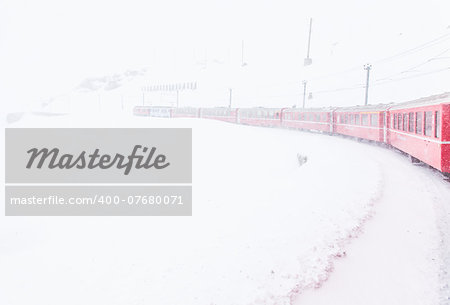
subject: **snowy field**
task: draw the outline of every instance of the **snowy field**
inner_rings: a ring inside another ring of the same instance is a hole
[[[153,305],[340,304],[422,304],[448,304],[448,274],[443,266],[449,263],[449,212],[450,184],[430,169],[411,165],[406,157],[385,148],[337,137],[286,130],[251,127],[197,119],[157,119],[113,116],[106,118],[66,116],[48,118],[27,115],[13,127],[193,127],[193,217],[0,217],[0,304],[17,305],[95,304],[122,305]],[[309,157],[304,166],[298,166],[297,153]]]

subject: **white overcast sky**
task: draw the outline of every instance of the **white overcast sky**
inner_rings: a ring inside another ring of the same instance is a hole
[[[27,102],[69,90],[86,77],[118,73],[130,68],[148,67],[157,64],[164,69],[174,69],[174,75],[200,58],[207,52],[208,60],[231,63],[240,61],[241,40],[245,41],[245,58],[253,75],[263,76],[253,82],[262,86],[267,83],[292,83],[307,78],[321,79],[309,84],[317,91],[355,85],[355,80],[339,75],[333,79],[320,77],[390,56],[450,33],[449,0],[405,1],[382,0],[304,1],[268,0],[249,1],[179,0],[149,1],[107,1],[85,0],[70,1],[52,0],[0,0],[0,85],[2,105],[12,109]],[[450,42],[445,40],[409,57],[402,63],[402,59],[373,68],[374,79],[400,73],[407,68],[423,62],[438,54],[449,57]],[[303,69],[302,64],[305,56],[309,17],[314,19],[311,53],[314,62],[309,71]],[[438,77],[447,81],[428,80],[430,89],[409,94],[439,93],[448,81],[448,72]],[[443,59],[436,60],[433,67],[421,66],[422,73],[450,66],[450,60]],[[364,82],[364,74],[352,76]],[[390,95],[381,94],[380,100]],[[235,86],[246,86],[241,82]]]

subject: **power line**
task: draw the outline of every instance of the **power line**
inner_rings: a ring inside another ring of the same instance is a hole
[[[377,64],[389,62],[399,57],[400,57],[412,54],[427,48],[433,46],[437,45],[450,39],[450,33],[448,33],[421,44],[413,48],[405,50],[399,53],[370,62]],[[362,65],[356,65],[348,69],[325,75],[309,79],[312,80],[318,80],[335,76],[349,73],[355,71],[359,71],[361,66]]]
[[[450,66],[445,68],[439,69],[419,74],[401,78],[386,80],[383,82],[372,84],[372,86],[378,86],[386,84],[392,82],[402,81],[403,80],[415,78],[432,74],[434,74],[450,70]],[[365,85],[360,84],[355,86],[339,88],[327,90],[314,91],[314,94],[331,93],[343,91],[353,90],[365,88]]]
[[[391,56],[386,57],[376,61],[373,62],[376,64],[382,63],[384,62],[388,62],[396,58],[415,53],[429,47],[434,46],[450,39],[450,33],[449,33],[442,35],[432,40],[410,49],[401,52]]]
[[[423,73],[410,76],[401,78],[387,80],[383,82],[375,84],[372,86],[377,86],[392,82],[400,81],[402,80],[415,78],[427,75],[439,73],[445,71],[450,70],[450,67],[446,67],[446,68],[439,69]]]

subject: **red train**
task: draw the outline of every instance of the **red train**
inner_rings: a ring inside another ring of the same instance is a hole
[[[287,108],[171,108],[167,115],[171,117],[192,117],[213,119],[242,124],[269,127],[280,127],[342,135],[386,144],[396,148],[410,155],[413,161],[422,161],[450,177],[450,92],[398,104],[386,104],[340,108],[325,108],[309,109]],[[152,106],[137,106],[134,111],[135,115],[145,115],[152,116]]]

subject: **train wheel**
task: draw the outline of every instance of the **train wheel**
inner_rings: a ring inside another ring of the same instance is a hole
[[[411,163],[416,164],[420,164],[421,162],[420,160],[410,155],[409,156]]]

